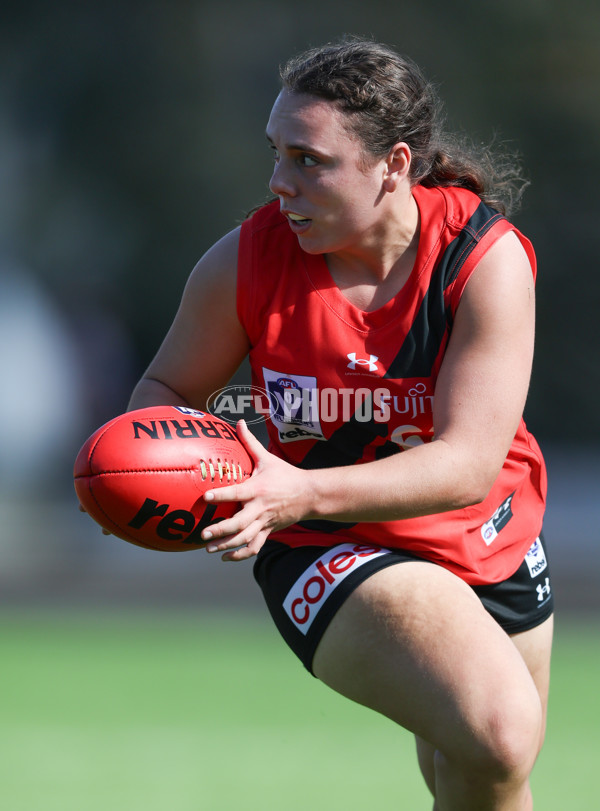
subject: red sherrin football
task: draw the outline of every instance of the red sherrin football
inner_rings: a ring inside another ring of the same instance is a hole
[[[165,551],[187,551],[205,546],[199,534],[207,526],[234,514],[240,505],[233,502],[217,505],[204,501],[203,496],[207,490],[246,480],[252,474],[253,462],[230,424],[209,414],[187,408],[171,406],[155,406],[122,414],[99,428],[82,446],[74,465],[74,485],[81,505],[99,525],[123,540],[149,549]]]

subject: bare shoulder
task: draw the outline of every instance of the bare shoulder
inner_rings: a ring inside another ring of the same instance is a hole
[[[215,243],[198,262],[188,278],[176,316],[162,344],[147,371],[146,376],[163,383],[183,397],[189,405],[202,408],[211,392],[226,384],[248,352],[249,348],[248,338],[237,316],[237,254],[239,242],[239,229],[235,229]]]
[[[533,309],[535,297],[534,277],[530,260],[518,236],[513,232],[508,232],[498,239],[481,259],[466,286],[457,314],[464,317],[467,310],[473,316],[478,313],[485,318],[519,318],[526,311]]]
[[[197,263],[191,273],[185,286],[180,306],[172,329],[180,331],[182,335],[191,340],[200,329],[205,335],[208,329],[219,330],[223,338],[238,333],[241,328],[237,315],[237,271],[239,236],[239,228],[228,233],[212,246]]]
[[[197,263],[189,277],[188,283],[194,290],[208,285],[216,292],[220,289],[228,293],[235,289],[237,281],[237,268],[240,233],[240,228],[238,227],[225,235],[208,250]]]
[[[488,250],[480,260],[473,275],[474,279],[489,274],[498,277],[498,281],[516,279],[522,278],[526,282],[533,284],[534,279],[530,260],[520,239],[514,231],[509,231],[499,238]]]

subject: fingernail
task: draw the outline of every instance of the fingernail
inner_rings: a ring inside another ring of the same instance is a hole
[[[213,544],[214,545],[208,545],[206,548],[208,553],[213,553],[219,550],[218,549],[217,546]]]
[[[214,493],[210,491],[207,491],[204,496],[205,500],[210,501],[214,499]]]

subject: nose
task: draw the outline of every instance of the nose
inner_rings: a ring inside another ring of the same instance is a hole
[[[295,187],[290,177],[289,173],[284,166],[281,157],[275,164],[269,184],[270,191],[277,196],[293,197],[296,193]]]

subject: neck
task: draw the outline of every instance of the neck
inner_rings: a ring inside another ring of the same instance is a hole
[[[376,224],[355,244],[339,251],[326,255],[326,261],[334,279],[340,287],[360,281],[375,284],[384,282],[392,275],[409,273],[414,263],[419,239],[419,214],[417,205],[410,191],[405,199],[395,200],[388,210],[379,216]]]

